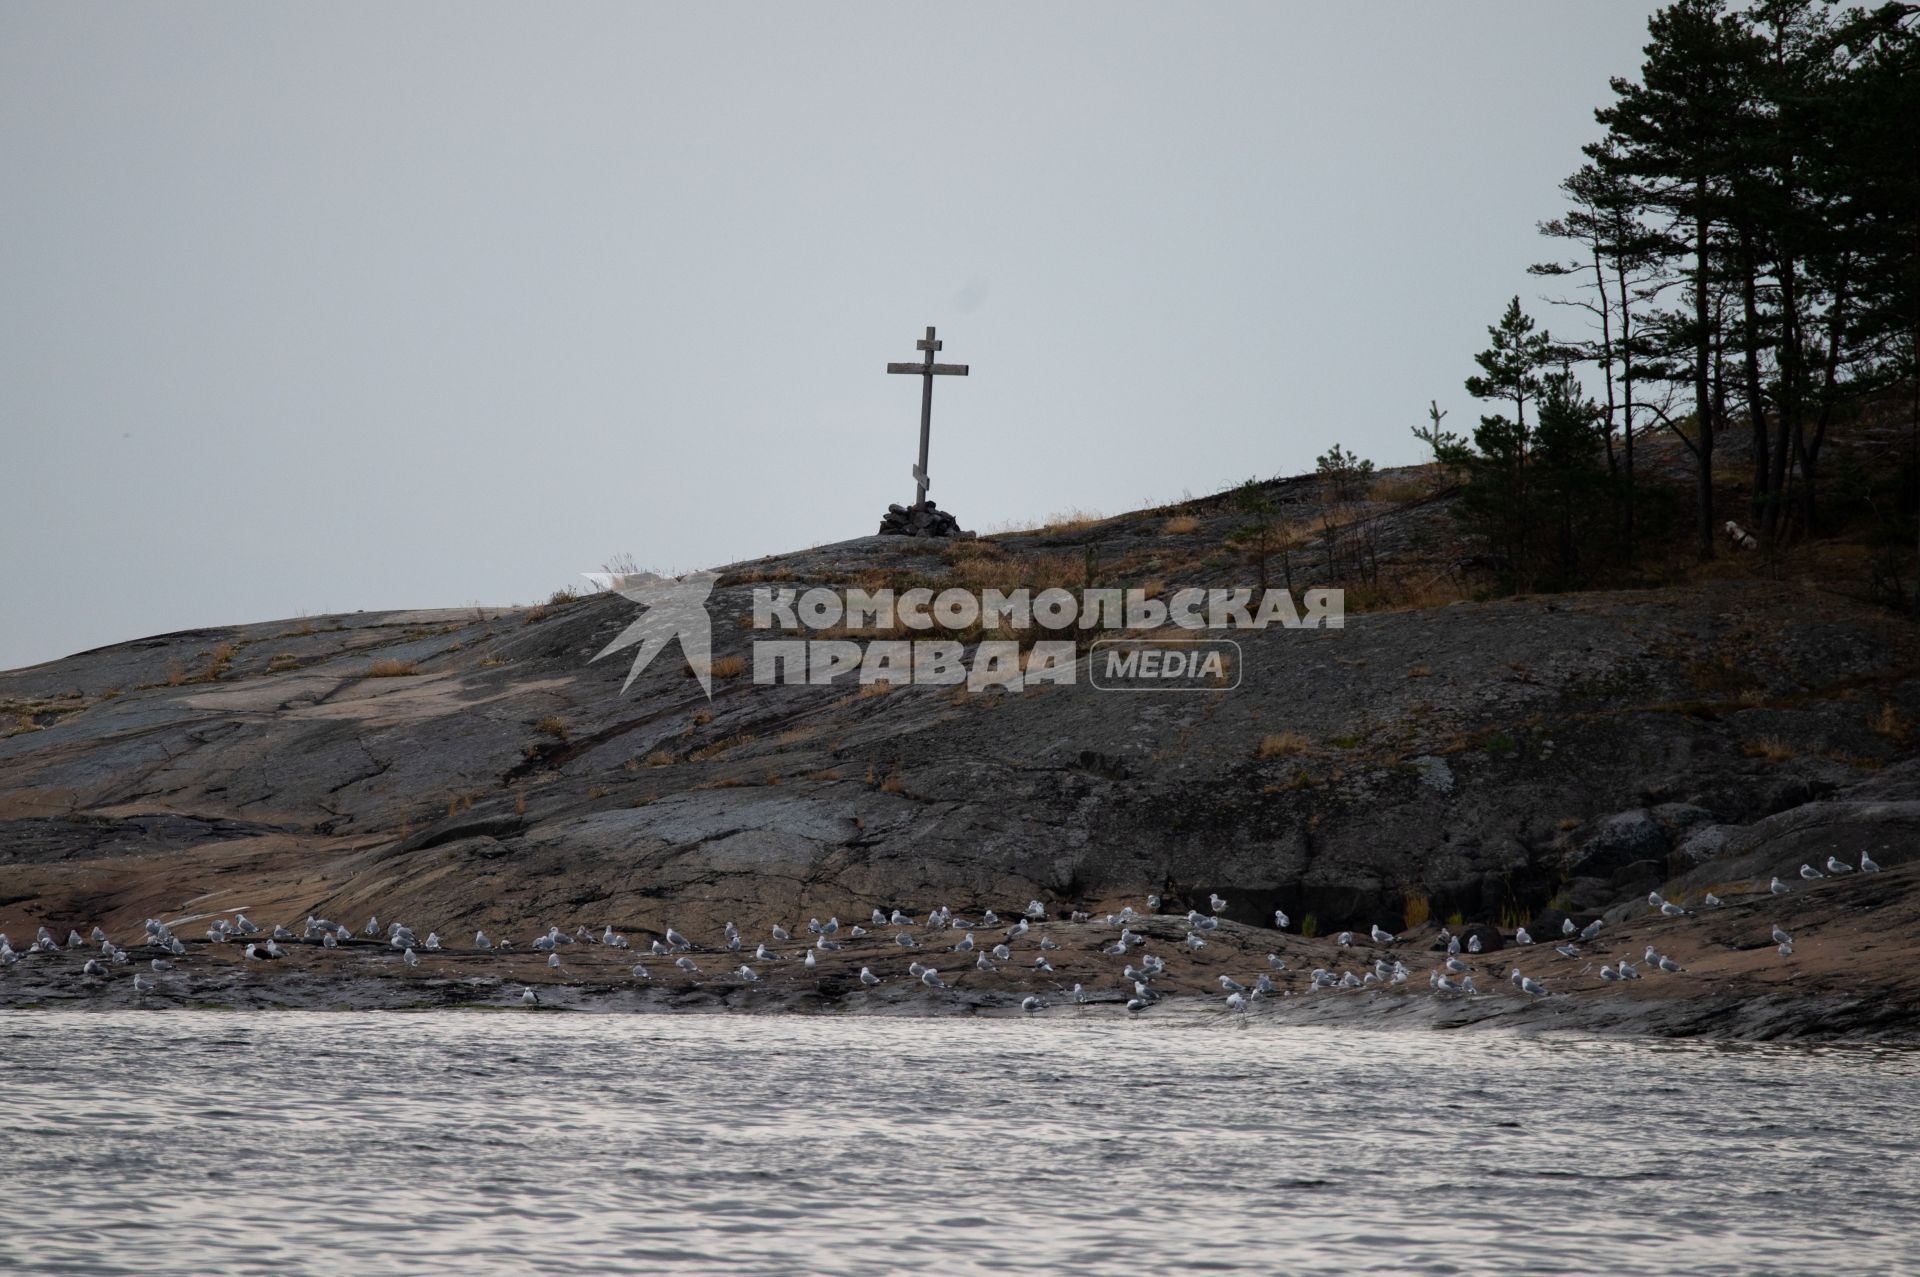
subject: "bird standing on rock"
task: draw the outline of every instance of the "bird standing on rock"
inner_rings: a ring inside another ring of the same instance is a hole
[[[1520,927],[1516,929],[1515,940],[1518,945],[1530,945],[1535,943],[1525,927]]]
[[[1880,872],[1881,866],[1870,857],[1864,850],[1860,857],[1860,871],[1866,873],[1873,873]]]
[[[1800,875],[1803,879],[1810,880],[1823,879],[1826,875],[1815,869],[1809,864],[1802,864],[1800,871]]]
[[[1392,944],[1396,938],[1393,934],[1386,931],[1374,923],[1369,934],[1374,944]]]
[[[1852,866],[1841,861],[1836,857],[1831,855],[1827,858],[1826,865],[1828,872],[1836,875],[1854,872]]]
[[[1771,879],[1769,889],[1772,894],[1787,894],[1791,889],[1776,876]]]

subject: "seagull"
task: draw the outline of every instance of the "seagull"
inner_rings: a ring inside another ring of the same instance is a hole
[[[419,958],[413,949],[410,947],[403,950],[403,959],[409,967],[416,967],[419,962]]]
[[[1285,930],[1290,923],[1288,915],[1282,910],[1276,909],[1274,912],[1275,929],[1280,930]]]
[[[1623,958],[1619,961],[1617,970],[1619,978],[1623,980],[1637,980],[1641,978],[1638,970],[1632,967],[1628,961]]]
[[[1448,937],[1447,952],[1451,955],[1456,955],[1462,952],[1462,946],[1458,937],[1450,935]]]
[[[814,947],[821,951],[838,951],[844,947],[841,942],[829,940],[824,934],[816,940]]]
[[[912,925],[914,918],[895,908],[888,921],[889,925],[900,926]]]
[[[1089,1001],[1089,996],[1078,982],[1077,983],[1073,986],[1072,993],[1077,1003],[1085,1003]]]
[[[748,965],[744,964],[737,968],[735,973],[738,977],[747,982],[756,982],[759,978],[756,972]]]
[[[1434,972],[1430,980],[1430,987],[1442,992],[1455,993],[1460,993],[1465,991],[1462,985],[1453,981],[1450,977]]]
[[[1212,912],[1216,914],[1220,913],[1226,910],[1228,902],[1216,894],[1210,894],[1210,907]]]
[[[916,961],[910,964],[908,969],[910,976],[917,979],[923,976],[931,968]]]
[[[805,952],[804,963],[805,967],[810,970],[817,968],[816,951],[810,946]]]
[[[1547,996],[1547,990],[1537,982],[1523,975],[1516,966],[1512,971],[1512,980],[1522,991],[1532,996],[1541,997]]]
[[[1036,1012],[1044,1008],[1046,1004],[1038,997],[1034,995],[1028,995],[1021,1003],[1022,1010],[1031,1013]]]
[[[324,948],[331,949],[337,948],[339,943],[337,937],[331,932],[327,932],[322,935],[322,944]]]
[[[1263,973],[1258,978],[1254,990],[1255,995],[1270,995],[1276,992],[1276,988],[1269,974]]]
[[[1714,894],[1710,892],[1703,897],[1703,904],[1709,907],[1714,907],[1719,906],[1723,903],[1721,899]]]
[[[859,973],[859,978],[862,984],[869,987],[875,986],[881,983],[881,979],[872,973],[868,967],[863,966]]]
[[[896,945],[911,949],[917,947],[917,943],[912,935],[906,932],[896,933],[895,940]]]
[[[977,969],[983,972],[996,972],[997,968],[984,951],[978,955],[975,965]]]
[[[1161,906],[1161,897],[1158,895],[1151,894],[1146,897],[1146,902],[1149,909],[1157,912]]]
[[[649,952],[655,956],[669,956],[673,951],[671,947],[658,938],[650,942]]]
[[[83,966],[83,974],[87,976],[106,976],[107,970],[97,959],[89,958]]]
[[[1663,902],[1659,909],[1664,916],[1686,916],[1688,911],[1680,905],[1669,902]]]
[[[1048,935],[1043,934],[1040,940],[1039,947],[1044,951],[1058,950],[1060,946]]]
[[[921,975],[921,981],[926,987],[938,989],[947,987],[940,977],[937,969],[929,968]]]
[[[1482,950],[1482,941],[1478,934],[1469,937],[1467,948],[1468,952],[1473,953],[1480,953]]]
[[[650,974],[647,968],[642,964],[636,963],[632,969],[633,976],[642,980],[650,980]]]
[[[1792,956],[1794,951],[1791,943],[1782,943],[1777,946],[1777,952],[1783,956]]]
[[[1665,899],[1656,889],[1648,893],[1647,903],[1650,907],[1657,908],[1666,903]]]
[[[1132,1013],[1138,1013],[1143,1011],[1148,1007],[1149,1003],[1145,998],[1136,997],[1127,1001],[1125,1005],[1127,1010]]]
[[[1564,944],[1555,947],[1555,951],[1566,957],[1579,957],[1579,951],[1573,944]]]
[[[1284,971],[1288,969],[1285,962],[1276,954],[1271,953],[1267,955],[1267,959],[1269,966],[1275,970]]]
[[[430,950],[437,950],[441,948],[441,942],[437,932],[430,932],[428,937],[425,943],[425,947]]]
[[[1860,856],[1859,868],[1861,872],[1870,873],[1879,872],[1881,867],[1877,862],[1873,861],[1867,853],[1863,851]]]
[[[539,1004],[539,998],[535,991],[530,987],[523,988],[521,1000],[523,1004],[531,1006]]]
[[[1790,946],[1792,943],[1792,936],[1775,923],[1772,928],[1772,937],[1777,944]]]
[[[1579,934],[1579,939],[1583,942],[1591,942],[1599,933],[1604,925],[1601,919],[1595,917]]]
[[[370,937],[380,935],[380,929],[377,916],[371,916],[368,921],[364,930],[364,934]]]
[[[1054,969],[1050,962],[1044,955],[1036,956],[1034,964],[1034,969],[1051,973]]]
[[[780,925],[776,924],[771,929],[772,937],[777,941],[785,941],[790,939],[790,934],[787,929]]]
[[[1229,1010],[1238,1011],[1244,1011],[1249,1007],[1246,997],[1241,993],[1235,992],[1229,994],[1226,999],[1226,1005]]]
[[[1045,920],[1046,912],[1041,902],[1033,899],[1029,904],[1026,911],[1026,917],[1036,920]]]
[[[757,945],[754,955],[755,959],[763,962],[778,961],[778,955],[767,949],[766,944],[762,943]]]
[[[1532,938],[1525,927],[1518,927],[1516,931],[1515,939],[1517,944],[1524,945],[1530,945],[1534,943]]]
[[[1343,947],[1348,947],[1352,945],[1353,941],[1353,935],[1351,931],[1341,931],[1336,938],[1336,943]]]
[[[1772,894],[1787,894],[1791,889],[1776,876],[1771,879],[1769,889]]]
[[[145,987],[142,982],[143,978],[139,973],[135,973],[133,981],[133,987],[136,993],[141,993],[145,991]]]
[[[1570,916],[1563,919],[1562,930],[1563,935],[1571,935],[1575,933],[1577,929]]]
[[[548,961],[549,967],[553,969],[559,969],[562,964],[560,956],[557,952],[549,954]]]
[[[1471,967],[1456,957],[1449,955],[1445,960],[1444,965],[1449,972],[1458,974],[1470,972]]]
[[[159,958],[153,958],[150,963],[151,969],[157,973],[168,971],[174,969],[174,963],[168,960]]]
[[[683,955],[676,960],[675,965],[687,972],[696,974],[700,971],[692,958]]]
[[[532,948],[541,951],[553,951],[556,947],[556,940],[550,935],[542,935],[532,942]]]
[[[1206,947],[1206,941],[1196,932],[1188,932],[1185,941],[1190,950],[1197,951],[1202,948]],[[1124,952],[1125,948],[1121,946],[1117,951]]]
[[[991,952],[993,957],[998,960],[1005,961],[1009,960],[1011,956],[1011,950],[1006,944],[1002,943],[994,946]]]
[[[1669,957],[1662,955],[1658,958],[1657,965],[1661,971],[1672,973],[1680,973],[1686,969]]]
[[[689,941],[672,927],[668,927],[665,932],[665,938],[667,943],[675,948],[683,951],[690,950],[692,947]]]
[[[614,932],[610,924],[607,924],[601,938],[601,943],[616,948],[630,948],[627,938]]]
[[[1222,975],[1218,977],[1220,988],[1230,993],[1245,992],[1246,986],[1226,975]]]
[[[1826,868],[1828,872],[1836,875],[1854,872],[1853,867],[1844,862],[1840,861],[1837,857],[1830,855],[1826,862]]]
[[[1371,928],[1370,934],[1372,941],[1376,944],[1389,944],[1394,942],[1396,937],[1374,924]]]
[[[831,916],[829,920],[822,929],[825,934],[830,935],[837,934],[841,925],[837,916]]]
[[[1826,877],[1826,875],[1815,869],[1809,864],[1802,864],[1800,871],[1800,875],[1803,879],[1810,880],[1820,879]]]
[[[1603,965],[1599,973],[1603,981],[1614,982],[1622,978],[1610,965]]]
[[[489,950],[494,947],[493,943],[486,935],[483,931],[477,931],[475,936],[474,943],[475,947],[484,950]]]

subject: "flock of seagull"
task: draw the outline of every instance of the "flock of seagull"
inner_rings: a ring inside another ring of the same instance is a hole
[[[702,950],[672,925],[649,944],[645,956],[666,959],[696,985],[720,973],[728,982],[758,983],[761,966],[797,961],[806,972],[849,943],[890,929],[892,945],[917,954],[905,965],[906,978],[932,991],[950,988],[945,976],[1003,970],[1050,974],[1060,945],[1045,928],[1047,909],[1035,899],[1008,924],[988,908],[974,921],[942,905],[920,921],[899,909],[873,909],[868,924],[843,925],[837,917],[809,919],[802,940],[778,923],[752,949],[733,922],[726,922],[718,950]],[[355,941],[379,944],[411,968],[444,944],[436,931],[421,940],[411,927],[370,917],[359,934],[329,919],[308,916],[298,933],[280,924],[266,930],[238,912],[212,918],[206,933],[211,944],[243,944],[247,961],[272,961],[288,956],[283,941],[336,949]],[[1119,936],[1098,948],[1101,955],[1122,960],[1120,998],[1073,983],[1069,995],[1076,1003],[1123,1000],[1128,1012],[1141,1013],[1165,996],[1154,985],[1168,970],[1165,958],[1147,951],[1149,937],[1134,927],[1164,916],[1161,896],[1148,895],[1144,915],[1129,905],[1103,919]],[[1268,968],[1243,981],[1225,973],[1217,977],[1227,1010],[1247,1011],[1260,999],[1292,992],[1276,983],[1304,974],[1307,992],[1406,985],[1413,974],[1403,961],[1376,955],[1339,974],[1322,966],[1295,973],[1277,951],[1266,956]],[[87,938],[71,929],[64,944],[44,925],[23,952],[0,933],[0,971],[30,956],[89,952],[80,975],[95,980],[135,961],[96,924]],[[1484,948],[1478,933],[1463,939],[1442,927],[1436,947],[1445,949],[1428,975],[1428,988],[1438,995],[1477,996],[1472,958]],[[593,945],[609,950],[632,950],[632,942],[608,924],[597,934],[583,925],[568,933],[553,925],[528,945],[558,971],[568,946]],[[152,973],[167,973],[189,950],[170,924],[148,917],[140,942]],[[1207,947],[1228,902],[1214,893],[1208,913],[1189,909],[1182,946],[1193,954]],[[1605,927],[1598,917],[1581,928],[1565,917],[1553,952],[1577,960]],[[1600,967],[1599,977],[1608,983],[1642,979],[1642,970],[1624,957]],[[1509,982],[1528,998],[1551,997],[1546,985],[1510,964]],[[1678,975],[1687,968],[1648,945],[1641,961],[1647,971]],[[1856,872],[1855,867],[1830,855],[1824,872],[1804,863],[1799,876],[1809,881]],[[867,989],[886,983],[878,958],[859,968],[858,981]],[[1668,917],[1693,912],[1653,891],[1646,903]],[[515,946],[479,930],[471,950],[508,952]],[[1384,949],[1402,941],[1376,924],[1366,934],[1373,945]],[[1782,956],[1793,954],[1793,936],[1775,924],[1770,935]],[[1044,1010],[1048,1000],[1030,993],[1019,1004],[1027,1013]],[[541,1004],[537,989],[524,984],[519,1000],[528,1007]],[[1283,909],[1274,911],[1274,929],[1285,933],[1292,923]],[[632,978],[652,981],[645,960],[632,963]],[[1513,936],[1522,948],[1537,944],[1524,925]],[[1354,932],[1343,931],[1334,938],[1340,949],[1356,945]],[[1878,873],[1880,866],[1863,853],[1857,871]],[[695,958],[696,952],[725,971],[707,972]],[[1790,886],[1773,876],[1768,891],[1783,894]],[[1724,902],[1707,892],[1701,904],[1710,909]],[[1092,923],[1089,913],[1073,912],[1070,922]],[[132,979],[137,993],[149,989],[137,971]],[[778,951],[769,945],[803,945],[798,951]]]

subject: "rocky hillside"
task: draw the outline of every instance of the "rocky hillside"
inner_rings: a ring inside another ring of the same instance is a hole
[[[400,918],[454,937],[604,923],[645,939],[673,924],[690,933],[894,907],[1108,912],[1156,893],[1181,911],[1221,894],[1230,923],[1265,927],[1278,907],[1311,933],[1452,919],[1502,927],[1564,913],[1638,917],[1648,890],[1731,896],[1834,854],[1905,864],[1920,810],[1909,725],[1920,717],[1920,648],[1911,625],[1803,582],[1734,577],[1669,588],[1435,605],[1431,589],[1446,500],[1429,486],[1365,511],[1375,553],[1401,588],[1359,591],[1344,629],[1243,632],[1238,686],[1203,693],[1115,694],[1079,684],[1018,692],[754,685],[748,676],[752,588],[765,584],[1246,585],[1251,570],[1225,540],[1237,517],[1217,501],[972,542],[865,538],[730,567],[711,597],[716,649],[711,701],[672,650],[623,691],[627,657],[589,661],[639,610],[607,593],[527,608],[341,615],[162,635],[0,675],[0,707],[15,730],[0,743],[0,928],[19,942],[39,925],[138,929],[140,920],[246,908],[259,920]],[[1315,518],[1312,483],[1274,484],[1282,509]],[[1318,585],[1310,548],[1283,567]]]

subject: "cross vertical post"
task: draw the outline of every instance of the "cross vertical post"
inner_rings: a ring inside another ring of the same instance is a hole
[[[916,505],[925,505],[930,482],[928,467],[930,436],[930,420],[933,377],[939,375],[969,375],[969,365],[935,363],[935,353],[943,348],[943,343],[937,340],[935,326],[927,326],[925,337],[915,344],[925,354],[921,362],[888,362],[887,373],[920,375],[923,379],[918,462],[912,471],[916,482]]]

